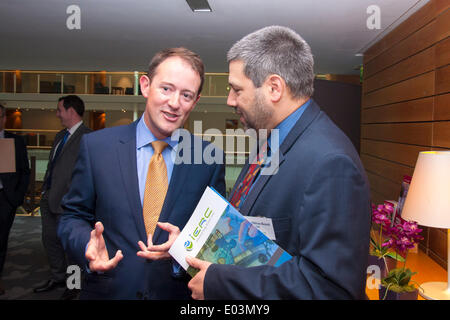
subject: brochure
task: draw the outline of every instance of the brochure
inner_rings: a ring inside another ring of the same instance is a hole
[[[198,271],[189,266],[185,260],[186,256],[191,256],[214,263],[223,264],[232,264],[247,267],[266,265],[271,265],[276,267],[293,258],[242,215],[214,189],[207,187],[191,217],[169,251],[173,258],[193,277]]]

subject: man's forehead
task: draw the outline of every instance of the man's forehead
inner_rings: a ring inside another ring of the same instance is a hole
[[[253,84],[252,80],[245,75],[244,68],[245,66],[243,61],[241,60],[234,60],[229,63],[229,73],[228,80],[229,84],[234,85],[242,85],[246,82],[249,82]]]

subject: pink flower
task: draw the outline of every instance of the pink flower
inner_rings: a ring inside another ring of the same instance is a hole
[[[409,238],[405,236],[404,236],[397,240],[396,242],[396,246],[400,252],[405,252],[406,250],[414,247],[414,242]]]
[[[395,243],[393,239],[391,237],[390,239],[384,242],[381,246],[384,247],[390,248],[394,246]]]

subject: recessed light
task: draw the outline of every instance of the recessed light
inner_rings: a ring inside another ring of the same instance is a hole
[[[360,57],[364,55],[363,53],[356,53],[355,56]]]
[[[186,0],[186,1],[193,12],[212,12],[212,10],[207,0]]]

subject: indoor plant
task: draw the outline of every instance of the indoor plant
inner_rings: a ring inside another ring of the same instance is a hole
[[[410,221],[406,221],[398,217],[393,225],[394,226],[387,228],[388,240],[383,243],[384,247],[390,249],[394,249],[396,257],[401,256],[403,261],[403,266],[389,270],[386,276],[381,281],[381,286],[379,292],[379,299],[396,299],[400,300],[407,299],[417,299],[418,290],[415,281],[411,280],[411,277],[417,272],[413,272],[408,268],[406,268],[406,259],[408,254],[408,250],[414,247],[423,237],[419,234],[423,231],[418,226],[416,222]]]
[[[378,206],[372,205],[372,225],[370,241],[370,248],[369,265],[377,264],[380,268],[382,278],[387,277],[388,270],[395,269],[397,261],[403,262],[404,258],[392,249],[392,243],[391,234],[389,233],[391,226],[395,209],[394,205],[391,202],[385,201],[384,204]],[[374,226],[378,226],[379,230],[375,230]]]

